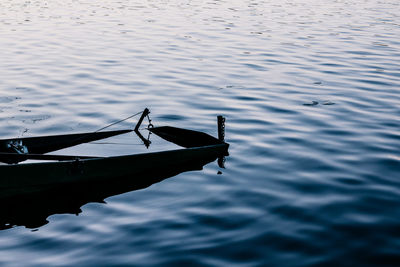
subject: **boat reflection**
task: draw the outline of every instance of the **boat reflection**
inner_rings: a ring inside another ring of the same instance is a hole
[[[23,226],[34,229],[42,226],[48,223],[47,217],[56,214],[79,214],[83,205],[93,202],[104,203],[104,199],[113,196],[136,190],[143,189],[161,181],[187,171],[201,170],[207,164],[216,160],[219,157],[215,155],[210,155],[194,161],[190,161],[184,164],[158,167],[160,166],[155,166],[145,173],[135,174],[134,176],[117,178],[111,177],[95,183],[77,183],[39,193],[10,198],[1,199],[0,206],[0,231],[18,226]]]

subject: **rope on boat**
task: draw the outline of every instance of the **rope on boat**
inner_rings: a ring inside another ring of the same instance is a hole
[[[125,121],[129,119],[139,115],[140,114],[144,112],[142,111],[141,111],[137,113],[129,116],[128,117],[118,121],[112,123],[95,131],[96,132],[98,132],[110,127],[117,124]]]
[[[84,138],[85,136],[89,136],[90,135],[101,131],[112,126],[122,122],[139,115],[144,113],[144,111],[139,111],[141,112],[136,113],[125,118],[118,121],[114,122],[99,129],[93,132],[87,133],[87,135],[78,138],[74,141],[77,141]],[[147,110],[148,111],[147,107],[145,110],[145,111]],[[147,114],[148,116],[148,113]],[[150,122],[150,119],[149,120]]]
[[[86,144],[94,144],[99,145],[97,144],[106,145],[122,145],[127,146],[125,145],[136,146],[141,146],[144,144],[140,143],[124,143],[108,142],[91,142]]]
[[[148,108],[145,108],[145,110],[129,116],[128,117],[118,121],[112,123],[95,131],[95,133],[103,130],[114,125],[122,122],[127,120],[140,114],[142,114],[137,124],[134,129],[135,132],[138,136],[143,142],[147,148],[148,148],[151,143],[150,139],[150,135],[151,133],[150,131],[147,139],[145,139],[139,131],[139,127],[140,127],[144,118],[147,117],[147,118],[149,122],[148,128],[154,127],[152,126],[151,120],[149,116],[150,112]]]

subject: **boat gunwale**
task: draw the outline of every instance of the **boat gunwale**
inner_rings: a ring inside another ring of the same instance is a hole
[[[41,165],[48,165],[68,163],[81,162],[88,162],[106,160],[114,160],[130,158],[135,157],[139,157],[157,155],[161,155],[171,153],[179,153],[180,151],[197,150],[210,148],[214,147],[216,148],[225,149],[224,153],[223,155],[221,150],[221,156],[225,156],[228,152],[229,144],[224,142],[220,142],[222,143],[203,146],[175,149],[163,151],[148,152],[135,154],[120,155],[116,156],[100,157],[95,157],[94,155],[92,159],[89,155],[89,158],[79,158],[79,156],[76,156],[76,159],[72,160],[51,161],[37,162],[32,162],[13,164],[8,164],[0,165],[0,169],[5,168],[16,168],[24,166]]]

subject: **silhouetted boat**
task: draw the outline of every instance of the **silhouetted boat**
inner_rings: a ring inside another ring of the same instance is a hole
[[[53,189],[57,187],[82,183],[96,183],[112,179],[122,178],[129,179],[146,179],[146,173],[154,169],[175,168],[180,166],[189,165],[205,159],[222,157],[227,154],[228,144],[223,141],[221,130],[218,139],[207,134],[201,132],[167,126],[148,128],[151,132],[168,141],[186,148],[180,149],[148,153],[108,157],[89,157],[58,155],[47,155],[46,153],[64,148],[129,132],[134,130],[125,130],[50,136],[9,139],[0,140],[0,160],[9,165],[0,165],[0,198],[6,198],[34,193]],[[139,136],[144,139],[138,131],[139,126],[145,116],[148,116],[149,110],[145,109],[135,129]],[[28,159],[45,160],[44,162],[39,162],[15,164]],[[218,128],[223,130],[223,125]],[[220,121],[224,120],[220,117]]]

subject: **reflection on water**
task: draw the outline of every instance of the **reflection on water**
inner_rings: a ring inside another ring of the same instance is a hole
[[[101,265],[266,266],[339,266],[399,265],[400,185],[399,125],[400,51],[399,0],[277,1],[250,0],[214,1],[113,0],[97,1],[70,0],[38,1],[0,1],[0,137],[5,138],[91,131],[147,107],[151,109],[154,122],[207,132],[217,136],[214,118],[218,113],[227,117],[226,141],[231,145],[226,169],[220,174],[216,164],[205,165],[203,172],[186,172],[142,190],[110,197],[107,205],[89,203],[81,207],[83,211],[78,217],[58,214],[46,218],[51,222],[34,232],[18,227],[0,232],[0,265],[28,266],[69,265],[88,266]],[[135,146],[138,140],[127,136],[114,141],[131,145],[84,145],[71,152],[81,155],[115,155],[139,153],[143,147]],[[120,128],[132,129],[127,121]]]

